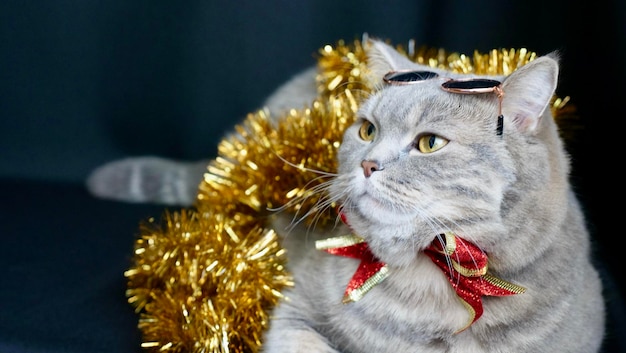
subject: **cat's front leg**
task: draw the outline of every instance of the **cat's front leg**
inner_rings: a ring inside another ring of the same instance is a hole
[[[302,314],[286,303],[275,308],[268,331],[266,333],[261,349],[261,353],[338,353],[340,352],[333,348],[329,341],[314,328],[311,319],[301,315]]]

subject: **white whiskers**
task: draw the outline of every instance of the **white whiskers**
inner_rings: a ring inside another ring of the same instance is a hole
[[[315,226],[325,212],[339,201],[340,197],[331,197],[329,190],[333,181],[339,174],[310,168],[290,162],[275,152],[274,153],[277,157],[286,164],[292,167],[300,170],[318,174],[318,176],[310,180],[302,187],[300,192],[292,199],[280,207],[272,208],[268,208],[268,211],[277,212],[281,212],[291,208],[297,209],[293,216],[293,220],[288,229],[292,229],[309,217],[313,217],[311,225]],[[314,197],[318,198],[313,206],[302,215],[301,210],[298,206],[306,203],[309,199]],[[331,180],[319,181],[327,178]],[[315,183],[319,183],[311,187],[309,186]]]

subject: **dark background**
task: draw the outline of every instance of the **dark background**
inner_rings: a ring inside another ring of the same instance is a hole
[[[557,49],[562,55],[561,83],[556,94],[570,97],[578,110],[580,130],[569,143],[573,166],[572,182],[585,207],[601,267],[606,278],[611,311],[607,352],[624,351],[623,282],[610,282],[622,273],[623,217],[615,214],[623,209],[623,126],[623,83],[626,78],[626,1],[579,2],[550,0],[500,1],[296,1],[80,1],[4,1],[0,3],[0,282],[0,352],[139,352],[140,337],[136,327],[137,317],[125,300],[123,271],[128,267],[139,220],[162,214],[161,206],[126,204],[91,198],[82,186],[87,175],[95,167],[113,159],[138,155],[156,155],[185,160],[213,158],[222,135],[261,105],[263,99],[288,78],[315,63],[317,49],[340,40],[360,39],[363,33],[400,43],[413,39],[420,44],[468,54],[498,48],[527,48],[542,55]]]

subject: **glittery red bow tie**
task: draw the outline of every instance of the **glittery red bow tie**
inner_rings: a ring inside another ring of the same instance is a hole
[[[463,239],[451,233],[445,233],[442,238],[438,236],[424,252],[445,274],[461,300],[470,313],[470,320],[459,332],[467,328],[481,316],[483,312],[481,296],[506,296],[525,292],[525,288],[500,279],[487,273],[488,259],[484,252],[474,244]],[[386,278],[389,273],[387,265],[376,258],[371,252],[366,242],[358,236],[352,234],[318,241],[316,247],[329,253],[335,255],[359,259],[361,263],[345,289],[343,302],[346,303],[359,300],[371,289]],[[341,213],[342,219],[345,223],[345,219]]]
[[[459,297],[470,313],[470,319],[467,325],[460,330],[461,332],[483,315],[482,296],[505,296],[523,293],[525,288],[503,280],[487,273],[488,265],[488,259],[485,253],[474,244],[451,233],[444,233],[444,239],[435,239],[428,248],[423,251],[444,273]]]
[[[343,303],[357,301],[363,297],[368,291],[387,277],[388,273],[388,269],[386,264],[378,260],[371,252],[367,243],[360,237],[352,235],[343,236],[321,240],[316,242],[316,248],[327,252],[334,255],[349,257],[361,260],[359,266],[348,284],[344,293]]]

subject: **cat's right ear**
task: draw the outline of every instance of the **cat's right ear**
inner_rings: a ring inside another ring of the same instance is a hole
[[[367,79],[372,86],[377,86],[381,84],[383,76],[389,72],[394,70],[413,69],[420,67],[419,65],[411,61],[411,60],[391,46],[383,41],[375,39],[367,38],[364,43],[364,47],[367,57],[367,63],[368,71],[366,74]]]

